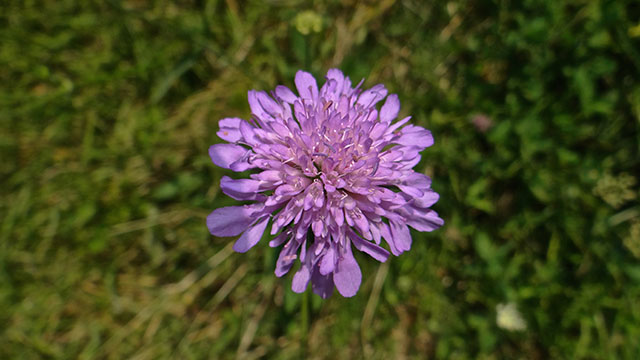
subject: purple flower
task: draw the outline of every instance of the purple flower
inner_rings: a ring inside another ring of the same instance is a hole
[[[443,220],[430,208],[440,196],[430,188],[430,177],[411,170],[421,159],[420,152],[434,143],[431,132],[421,127],[409,124],[410,117],[395,121],[400,109],[400,103],[396,94],[387,95],[387,90],[380,84],[364,91],[355,85],[336,68],[327,72],[325,84],[319,89],[313,75],[298,70],[295,79],[298,95],[285,86],[277,86],[271,96],[263,91],[249,91],[248,97],[253,119],[227,118],[220,120],[218,136],[229,143],[212,145],[208,151],[214,164],[238,172],[255,169],[248,180],[222,177],[220,187],[224,193],[237,200],[254,202],[248,205],[218,208],[207,217],[207,225],[212,235],[219,236],[236,236],[242,234],[233,247],[236,252],[246,252],[260,240],[271,221],[271,235],[277,235],[268,243],[272,247],[283,246],[276,264],[275,274],[279,277],[287,273],[298,258],[302,264],[292,280],[292,291],[304,293],[310,281],[314,292],[327,299],[335,286],[344,297],[356,295],[361,283],[362,274],[352,252],[352,246],[384,263],[390,253],[379,244],[385,239],[392,254],[396,256],[410,249],[412,241],[409,226],[419,231],[431,231],[443,225]],[[375,105],[386,97],[384,104],[377,110]]]

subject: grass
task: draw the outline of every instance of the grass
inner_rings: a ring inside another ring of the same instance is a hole
[[[640,238],[640,209],[636,174],[640,174],[640,8],[632,1],[458,1],[425,3],[418,1],[183,1],[8,1],[0,4],[0,296],[0,358],[122,358],[145,359],[172,358],[360,358],[535,359],[560,358],[637,359],[640,355]],[[403,102],[401,114],[432,130],[437,143],[425,151],[418,169],[430,175],[441,199],[435,207],[447,224],[432,234],[413,233],[413,250],[382,265],[356,254],[365,280],[354,299],[310,297],[308,305],[290,290],[291,275],[279,280],[272,274],[277,253],[263,242],[246,254],[233,253],[230,239],[211,237],[203,221],[212,209],[234,203],[218,191],[218,180],[227,173],[208,160],[207,147],[215,142],[218,118],[249,115],[245,92],[292,84],[294,72],[304,67],[320,77],[329,67],[339,67],[353,79],[366,77],[365,86],[383,83]],[[519,331],[497,326],[498,304],[515,303],[527,327]],[[307,326],[300,310],[309,306]]]

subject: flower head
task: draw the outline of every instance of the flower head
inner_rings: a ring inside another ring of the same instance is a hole
[[[295,292],[304,292],[310,281],[314,292],[325,298],[332,294],[334,286],[345,297],[356,295],[363,277],[352,253],[352,246],[382,262],[387,260],[389,252],[379,245],[385,239],[392,254],[396,256],[410,249],[412,240],[408,226],[420,231],[431,231],[442,226],[443,220],[430,208],[440,197],[430,188],[431,178],[412,169],[420,160],[420,152],[434,143],[430,131],[407,123],[410,117],[395,121],[401,107],[396,94],[387,95],[387,90],[380,84],[366,90],[360,90],[361,83],[352,88],[351,80],[335,68],[327,72],[325,84],[319,89],[313,75],[299,70],[295,78],[298,95],[285,86],[277,86],[271,96],[263,91],[249,91],[248,99],[253,117],[248,121],[237,118],[220,119],[218,136],[229,143],[212,145],[208,152],[216,165],[239,172],[254,169],[249,179],[234,179],[224,176],[220,184],[222,191],[234,199],[254,202],[248,205],[218,208],[207,217],[207,225],[212,234],[218,236],[234,236],[242,234],[233,247],[236,252],[246,252],[258,242],[271,221],[272,247],[283,246],[276,264],[275,274],[280,277],[290,270],[297,258],[302,265],[293,277],[292,288]],[[386,97],[385,101],[378,111],[375,106]]]

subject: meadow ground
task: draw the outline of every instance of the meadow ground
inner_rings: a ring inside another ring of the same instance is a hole
[[[640,5],[633,0],[357,1],[240,0],[146,1],[4,0],[0,7],[0,359],[174,359],[232,358],[503,359],[639,359],[640,355],[640,211],[637,177],[640,171]],[[440,200],[434,207],[447,223],[434,233],[414,233],[412,250],[383,264],[356,253],[365,278],[357,296],[346,300],[337,294],[327,300],[290,292],[291,274],[279,279],[272,275],[277,252],[262,242],[245,255],[232,252],[233,239],[212,237],[205,226],[205,218],[212,209],[236,203],[218,191],[219,178],[230,173],[211,164],[207,153],[223,116],[249,117],[246,94],[249,89],[271,90],[278,84],[292,86],[295,71],[306,68],[319,78],[331,67],[338,67],[356,81],[366,77],[365,86],[383,83],[403,102],[401,112],[432,131],[437,143],[425,151],[417,169],[431,176]]]

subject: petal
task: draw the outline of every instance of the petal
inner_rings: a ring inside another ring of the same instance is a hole
[[[415,187],[398,184],[398,188],[403,192],[411,196],[411,197],[418,198],[422,197],[424,194],[424,192],[420,190]]]
[[[334,69],[329,69],[326,76],[327,81],[332,80],[336,81],[336,98],[341,95],[343,91],[343,87],[345,80],[344,74],[338,69],[332,68]]]
[[[412,125],[408,125],[401,130],[400,136],[392,142],[402,145],[409,146],[415,146],[419,147],[423,149],[432,145],[433,145],[434,141],[433,137],[430,131],[422,127]]]
[[[266,112],[270,115],[275,116],[282,113],[282,107],[275,101],[264,91],[259,91],[256,95],[261,107]]]
[[[399,223],[394,221],[390,221],[391,227],[391,234],[394,242],[398,250],[402,252],[410,249],[412,241],[410,232],[408,226],[405,224]]]
[[[332,295],[334,287],[333,274],[322,275],[316,266],[313,271],[311,279],[313,292],[320,296],[324,299],[328,298]]]
[[[287,273],[288,273],[297,257],[296,253],[300,245],[294,238],[287,243],[281,251],[277,260],[276,265],[275,274],[277,277],[281,277]]]
[[[371,139],[376,140],[380,138],[386,131],[388,127],[388,124],[387,124],[379,122],[375,124],[370,133],[369,136]]]
[[[365,107],[369,107],[373,106],[387,95],[387,91],[383,84],[378,84],[371,88],[366,90],[360,95],[358,99],[357,104],[361,105]]]
[[[394,162],[400,160],[404,154],[401,150],[402,147],[395,146],[388,149],[389,150],[383,152],[380,156],[380,160],[386,163]]]
[[[214,164],[223,168],[230,169],[231,164],[240,160],[250,151],[241,146],[232,144],[214,144],[209,149],[209,154]]]
[[[410,161],[419,156],[422,150],[420,146],[400,146],[402,154],[401,161],[405,162]],[[414,181],[414,182],[421,183],[421,180],[411,174],[418,174],[413,172],[408,174],[411,176],[404,176],[401,178],[403,182]],[[430,184],[429,180],[426,181]]]
[[[375,259],[381,262],[385,262],[388,258],[390,254],[387,250],[369,241],[363,239],[352,231],[348,231],[347,234],[352,241],[354,246],[359,250],[368,254]]]
[[[276,121],[272,122],[270,125],[274,132],[278,135],[283,138],[289,137],[293,137],[293,135],[289,129],[288,127],[283,124]]]
[[[402,177],[401,180],[404,185],[406,185],[418,188],[422,190],[428,190],[431,184],[431,179],[427,175],[413,171],[411,171]]]
[[[422,208],[427,208],[436,203],[439,199],[439,194],[434,191],[430,190],[426,191],[425,191],[422,197],[412,199],[412,204],[417,207]]]
[[[398,121],[392,125],[387,129],[386,133],[389,134],[396,130],[398,128],[407,123],[411,118],[411,116],[408,116]]]
[[[381,108],[380,113],[380,122],[389,124],[392,120],[396,118],[399,112],[400,108],[400,102],[396,94],[390,94],[387,98],[384,104]]]
[[[306,238],[302,243],[301,248],[300,255],[300,259],[303,263],[305,261],[307,252],[307,243]]]
[[[312,222],[312,230],[315,236],[317,237],[321,237],[324,229],[324,225],[322,220],[318,219],[316,219],[316,220]]]
[[[299,94],[301,98],[308,99],[316,99],[318,95],[318,88],[317,83],[314,77],[310,73],[299,70],[296,74],[295,79],[295,83]]]
[[[256,180],[246,179],[233,179],[227,176],[222,176],[220,183],[220,187],[225,194],[237,200],[254,200],[258,197],[258,193],[260,185],[260,181]]]
[[[279,186],[275,189],[274,194],[280,196],[292,196],[297,194],[301,192],[303,189],[299,189],[292,185],[288,184],[284,184]]]
[[[240,123],[245,121],[239,118],[224,118],[219,121],[219,126],[220,130],[216,133],[220,138],[229,142],[236,142],[243,138],[239,130]]]
[[[269,246],[273,248],[273,247],[277,247],[281,245],[286,241],[290,239],[287,239],[287,238],[290,234],[286,232],[283,232],[271,240],[269,242]]]
[[[343,209],[339,207],[332,207],[331,209],[331,213],[333,217],[333,219],[336,223],[338,226],[342,226],[345,222],[344,213]]]
[[[336,260],[336,252],[333,245],[330,245],[329,249],[325,253],[320,261],[318,266],[320,274],[325,275],[333,272],[335,268]]]
[[[252,146],[254,146],[260,144],[261,142],[256,139],[256,135],[254,131],[254,127],[249,124],[250,123],[245,122],[241,122],[239,126],[239,130],[246,143]]]
[[[265,170],[258,174],[257,173],[257,178],[262,181],[275,183],[278,184],[283,182],[284,180],[285,175],[282,171],[278,170]]]
[[[351,297],[356,294],[360,286],[362,278],[362,273],[351,251],[349,242],[343,249],[343,252],[338,260],[336,269],[334,272],[334,279],[335,285],[340,294],[345,297]]]
[[[311,275],[308,263],[305,262],[302,266],[296,273],[293,278],[292,283],[292,290],[297,293],[301,293],[305,291],[307,287],[310,280]]]
[[[381,238],[381,234],[379,229],[374,223],[371,227],[370,225],[370,231],[372,235],[372,237],[376,244],[379,245],[380,243]]]
[[[378,228],[380,231],[381,235],[385,240],[388,244],[392,254],[395,256],[397,256],[401,255],[403,251],[399,250],[397,247],[393,237],[391,234],[389,227],[387,224],[380,222],[382,223],[378,223]]]
[[[277,97],[286,102],[290,104],[293,104],[297,98],[297,96],[287,87],[282,85],[278,85],[275,90],[275,93]]]
[[[349,77],[347,76],[346,76],[343,83],[342,90],[343,94],[347,94],[345,95],[350,96],[353,94],[354,90],[352,87],[352,83]]]
[[[207,225],[211,234],[217,236],[236,236],[243,232],[254,220],[250,215],[250,209],[244,206],[232,206],[228,207],[218,208],[208,215],[207,220]]]
[[[353,214],[354,221],[357,227],[361,232],[361,233],[365,233],[369,231],[370,225],[368,218],[364,215],[360,209],[357,208],[353,210]]]
[[[414,158],[408,159],[403,159],[399,164],[398,169],[401,170],[411,169],[415,167],[420,161],[421,159],[421,155],[417,154]]]
[[[248,93],[248,100],[251,111],[258,119],[264,122],[268,122],[274,120],[264,109],[260,101],[260,92],[251,89]]]
[[[332,101],[337,100],[336,91],[337,87],[337,83],[336,81],[332,79],[328,79],[325,83],[320,89],[320,96],[326,100],[330,100]]]
[[[248,159],[243,158],[230,164],[229,168],[233,171],[238,172],[242,172],[256,167],[256,165],[251,164],[246,160]]]
[[[269,216],[265,216],[263,220],[246,230],[233,246],[234,251],[241,253],[247,252],[251,248],[258,243],[262,236],[264,232],[270,218]]]
[[[425,211],[416,211],[414,215],[408,219],[407,224],[408,225],[419,231],[425,231],[429,232],[441,227],[444,223],[444,220],[440,218],[436,212],[432,210],[428,209]]]

